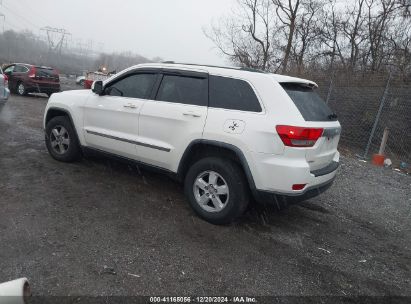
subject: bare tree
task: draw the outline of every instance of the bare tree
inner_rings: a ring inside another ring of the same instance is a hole
[[[210,31],[205,31],[205,34],[214,42],[218,49],[232,61],[246,67],[257,68],[265,70],[276,69],[276,65],[278,61],[275,50],[276,43],[275,34],[277,26],[273,16],[271,0],[238,0],[240,11],[236,16],[221,21],[217,25],[213,25]]]
[[[258,68],[270,71],[276,71],[280,69],[284,74],[291,71],[301,73],[308,66],[324,69],[341,67],[353,72],[358,70],[365,71],[370,70],[374,72],[381,71],[389,67],[398,69],[406,73],[409,69],[410,39],[410,31],[406,25],[411,22],[411,18],[405,18],[403,13],[406,6],[404,0],[355,0],[343,6],[335,0],[322,1],[318,0],[238,0],[239,13],[214,25],[207,34],[214,42],[221,52],[225,55],[234,63],[242,66]]]
[[[282,64],[282,71],[284,74],[287,70],[287,66],[291,52],[296,26],[297,16],[298,11],[302,0],[272,0],[272,2],[275,6],[275,9],[277,16],[281,22],[287,29],[287,43],[285,48],[284,57]]]
[[[312,47],[315,42],[318,41],[321,34],[319,12],[324,6],[318,1],[309,1],[302,4],[302,12],[298,18],[295,31],[295,41],[292,47],[292,52],[295,59],[295,63],[297,67],[299,73],[301,73],[304,68],[305,58],[307,54],[311,51],[312,57],[315,57],[316,50],[311,50]]]

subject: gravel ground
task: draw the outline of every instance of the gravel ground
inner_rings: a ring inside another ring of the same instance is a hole
[[[103,158],[90,158],[71,164],[58,163],[48,156],[43,140],[41,121],[47,99],[43,97],[13,97],[0,108],[0,282],[24,276],[29,278],[35,295],[233,295],[322,295],[411,296],[411,220],[411,177],[388,169],[377,168],[352,158],[342,157],[342,164],[334,186],[321,196],[281,212],[269,208],[253,207],[235,224],[223,227],[211,225],[197,218],[190,209],[182,193],[182,187],[165,176]]]

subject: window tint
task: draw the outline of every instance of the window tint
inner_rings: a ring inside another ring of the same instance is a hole
[[[287,93],[293,101],[303,117],[307,121],[325,121],[336,120],[336,117],[328,106],[316,92],[310,87],[305,85],[293,83],[281,83],[282,86]]]
[[[159,89],[156,100],[178,103],[207,106],[208,96],[207,78],[198,78],[188,77],[169,75],[165,75]]]
[[[210,107],[238,110],[245,111],[258,112],[262,111],[259,101],[250,85],[246,81],[224,77],[214,76],[210,76]]]
[[[128,97],[145,99],[149,97],[156,78],[156,74],[134,74],[120,80],[106,87],[105,91],[106,95]]]

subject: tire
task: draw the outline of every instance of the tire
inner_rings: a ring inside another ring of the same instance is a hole
[[[16,93],[21,96],[25,96],[27,95],[27,91],[25,86],[24,83],[20,82],[17,85],[16,89]]]
[[[47,148],[50,155],[55,159],[62,162],[72,162],[79,159],[81,156],[81,150],[77,135],[68,117],[64,116],[58,116],[53,118],[47,123],[45,139]]]
[[[79,85],[83,87],[84,87],[84,83],[85,81],[83,78],[81,81],[80,79]]]
[[[198,216],[211,223],[219,225],[228,224],[244,213],[249,202],[249,187],[243,172],[239,165],[232,160],[213,157],[208,157],[200,160],[195,163],[189,168],[184,181],[185,194],[191,206]],[[215,201],[217,196],[219,200]],[[213,176],[214,180],[210,180]]]

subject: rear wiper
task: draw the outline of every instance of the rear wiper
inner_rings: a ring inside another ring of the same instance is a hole
[[[337,119],[338,117],[336,113],[331,113],[333,114],[328,115],[329,120]]]

